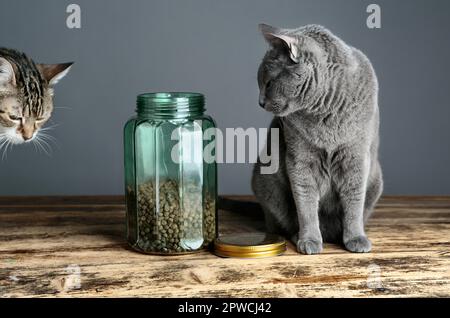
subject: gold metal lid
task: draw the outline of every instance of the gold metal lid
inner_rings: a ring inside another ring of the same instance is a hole
[[[214,253],[219,256],[224,257],[249,258],[257,258],[277,256],[283,254],[286,250],[286,241],[282,237],[275,235],[264,233],[247,233],[223,235],[216,239],[214,243]]]

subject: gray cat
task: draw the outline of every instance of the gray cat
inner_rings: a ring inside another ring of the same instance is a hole
[[[288,235],[302,254],[316,254],[321,252],[323,241],[341,243],[351,252],[370,252],[371,244],[365,233],[364,226],[381,194],[383,186],[382,175],[378,157],[379,131],[378,86],[376,75],[368,58],[360,51],[348,45],[322,26],[309,25],[296,29],[281,29],[265,25],[259,26],[270,47],[261,64],[258,73],[260,92],[260,106],[275,115],[270,128],[279,128],[280,142],[278,156],[280,167],[276,174],[260,174],[261,162],[255,164],[252,181],[252,188],[264,212],[268,231]],[[269,152],[271,148],[269,135],[267,145]]]

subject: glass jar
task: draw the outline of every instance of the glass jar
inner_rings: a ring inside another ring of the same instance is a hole
[[[127,241],[135,249],[143,253],[176,254],[196,251],[206,248],[215,239],[217,231],[216,217],[217,213],[217,173],[215,157],[215,124],[212,118],[204,114],[205,108],[205,100],[203,94],[193,93],[148,93],[137,96],[137,115],[127,122],[124,129],[125,183],[127,214]]]

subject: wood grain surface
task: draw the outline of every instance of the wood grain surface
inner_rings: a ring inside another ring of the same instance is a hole
[[[386,197],[381,200],[366,230],[373,243],[373,252],[366,254],[352,254],[335,245],[326,244],[323,254],[311,256],[299,255],[290,244],[286,255],[264,259],[227,259],[216,257],[207,251],[181,256],[156,256],[139,254],[129,249],[124,239],[124,226],[125,210],[122,197],[101,196],[97,197],[0,197],[0,297],[261,297],[410,297],[415,296],[450,297],[450,197]],[[220,211],[220,233],[235,233],[261,230],[263,226],[258,212],[248,210],[245,204],[240,212]],[[232,197],[239,200],[252,200],[252,197]]]

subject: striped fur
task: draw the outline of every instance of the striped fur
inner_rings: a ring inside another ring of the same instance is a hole
[[[53,110],[53,86],[68,73],[72,63],[52,64],[37,64],[25,54],[12,49],[0,48],[0,151],[3,147],[4,154],[9,144],[19,144],[25,142],[36,140],[37,144],[46,134],[41,129],[50,118]]]
[[[23,53],[10,49],[4,48],[0,48],[0,56],[8,60],[14,67],[15,74],[16,78],[17,88],[21,92],[21,96],[23,109],[23,114],[26,116],[34,116],[38,117],[43,115],[44,107],[43,109],[44,91],[48,88],[48,84],[32,59]]]

